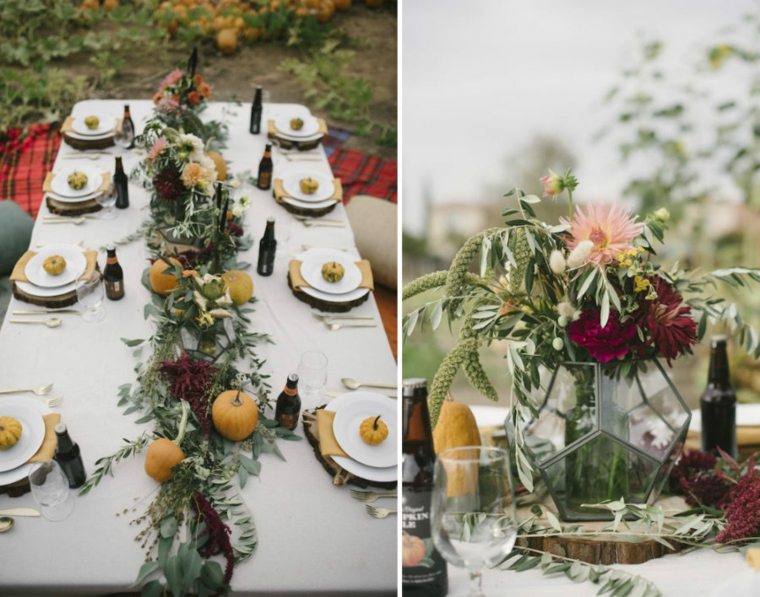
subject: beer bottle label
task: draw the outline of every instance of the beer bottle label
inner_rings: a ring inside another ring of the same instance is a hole
[[[294,430],[296,428],[299,415],[299,412],[291,414],[287,414],[281,413],[278,418],[278,422],[280,426],[290,430]]]
[[[259,175],[258,182],[258,186],[262,189],[266,189],[270,187],[271,183],[271,172],[263,172]]]
[[[402,508],[402,584],[406,587],[410,588],[418,586],[441,583],[446,572],[445,562],[433,545],[430,514],[431,492],[427,491],[409,491],[405,488],[403,493]]]
[[[120,298],[123,296],[124,292],[122,281],[118,280],[113,280],[111,281],[106,281],[106,293],[109,298]]]

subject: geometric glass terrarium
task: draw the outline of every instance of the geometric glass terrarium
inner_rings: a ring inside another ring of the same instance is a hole
[[[566,521],[601,520],[612,518],[608,510],[590,509],[581,505],[620,499],[635,503],[651,503],[656,500],[683,445],[691,417],[690,411],[660,364],[655,360],[647,373],[629,378],[615,379],[606,375],[600,363],[564,363],[545,376],[548,382],[538,397],[538,415],[524,428],[524,436],[530,438],[524,448],[526,455],[545,483],[562,519]],[[511,443],[513,435],[508,421],[507,430]]]

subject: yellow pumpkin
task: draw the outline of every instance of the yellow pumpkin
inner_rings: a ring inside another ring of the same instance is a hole
[[[342,264],[332,261],[334,262],[326,262],[321,269],[321,274],[324,280],[330,283],[336,283],[342,280],[345,274],[345,270]]]
[[[466,446],[481,446],[480,435],[475,418],[469,407],[465,404],[449,399],[443,403],[437,424],[433,432],[434,448],[437,455],[445,449]]]
[[[332,0],[322,0],[317,10],[317,21],[321,23],[325,23],[329,21],[333,16],[335,11],[335,6]]]
[[[152,265],[150,269],[149,280],[151,289],[158,294],[163,295],[168,295],[178,287],[178,280],[176,276],[170,273],[163,273],[170,268],[170,264],[181,266],[180,262],[174,258],[169,258],[168,262],[163,258],[158,258]]]
[[[166,438],[160,438],[154,441],[149,447],[146,453],[144,464],[144,469],[147,474],[156,481],[163,482],[171,478],[174,473],[173,468],[185,459],[185,454],[180,445],[184,437],[188,420],[189,406],[187,402],[182,401],[182,416],[177,436],[173,441]]]
[[[217,180],[222,181],[227,180],[227,165],[223,157],[217,152],[211,151],[207,152],[207,156],[214,162],[216,168],[217,174]]]
[[[384,441],[388,436],[389,432],[388,428],[385,422],[381,420],[381,414],[376,417],[367,417],[361,422],[359,431],[361,439],[366,443],[370,445],[378,445]]]
[[[351,8],[352,2],[352,0],[333,0],[336,9],[342,11],[347,10]]]
[[[245,272],[237,270],[230,270],[221,275],[225,288],[230,292],[230,297],[236,305],[241,305],[247,303],[253,295],[254,287],[251,277]]]
[[[259,414],[255,399],[249,395],[238,390],[227,390],[219,395],[214,402],[211,411],[212,421],[217,432],[226,439],[233,441],[239,441],[247,438],[252,434],[258,422]]]
[[[50,275],[55,276],[60,275],[64,271],[66,266],[66,262],[65,258],[59,255],[53,255],[46,258],[43,262],[43,269]]]
[[[14,446],[19,440],[22,434],[22,424],[16,419],[9,416],[2,416],[0,419],[0,450],[5,450]]]
[[[217,34],[216,39],[217,46],[223,55],[231,55],[237,50],[238,44],[238,31],[234,28],[221,29]]]

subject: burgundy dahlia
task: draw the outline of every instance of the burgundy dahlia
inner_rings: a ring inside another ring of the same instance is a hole
[[[657,298],[653,300],[640,299],[640,304],[635,316],[639,326],[646,331],[649,337],[647,341],[638,347],[638,352],[643,356],[652,349],[655,355],[659,354],[666,358],[668,365],[681,354],[691,353],[691,346],[697,343],[697,324],[691,316],[691,308],[683,302],[682,297],[673,286],[662,278],[657,277],[652,280],[653,287],[657,294]]]
[[[636,335],[636,324],[631,320],[621,323],[617,312],[611,310],[607,323],[603,328],[600,324],[600,312],[596,309],[591,309],[583,312],[577,320],[569,324],[568,331],[568,336],[571,341],[587,350],[593,358],[602,363],[606,363],[612,360],[625,356],[629,350],[631,342]]]
[[[175,166],[167,166],[153,178],[153,184],[156,191],[160,198],[166,201],[173,201],[180,197],[185,192],[185,187],[181,179],[180,171]]]
[[[691,479],[683,478],[680,479],[680,489],[683,493],[685,497],[685,501],[692,506],[703,505],[713,507],[720,507],[724,502],[728,495],[731,488],[730,483],[725,478],[709,473],[706,474],[702,473]]]

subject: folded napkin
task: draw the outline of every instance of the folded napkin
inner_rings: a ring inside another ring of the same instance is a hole
[[[103,193],[110,190],[111,186],[111,172],[101,172],[102,182],[99,188],[94,192],[99,193]],[[55,175],[55,172],[48,172],[43,183],[43,192],[56,194],[55,193],[52,188],[52,181]]]
[[[61,416],[57,413],[50,413],[42,416],[45,424],[45,435],[42,443],[38,451],[26,462],[32,463],[44,460],[48,460],[53,458],[57,445],[57,437],[55,431],[55,427],[60,421]]]
[[[273,193],[277,202],[280,203],[286,198],[291,199],[298,199],[291,196],[285,191],[282,179],[275,178],[273,182]],[[334,190],[333,194],[325,200],[332,200],[339,204],[343,199],[343,190],[341,182],[339,178],[333,178]]]
[[[320,452],[323,456],[340,456],[347,457],[348,455],[342,450],[335,437],[333,429],[333,423],[336,412],[324,409],[320,409],[316,411],[318,431],[318,436]]]
[[[302,261],[294,259],[289,263],[289,272],[291,284],[294,290],[299,290],[310,286],[304,279],[300,272]],[[367,288],[374,291],[373,277],[370,262],[365,259],[355,262],[359,268],[362,276],[359,288]]]
[[[71,133],[80,134],[73,130],[72,126],[74,121],[74,117],[70,115],[64,121],[60,129],[61,134]],[[122,119],[117,117],[115,126],[113,130],[114,133],[121,128]]]
[[[267,124],[268,126],[268,136],[278,136],[281,134],[287,135],[292,137],[293,133],[286,131],[281,131],[276,127],[274,119],[270,119]],[[328,133],[328,129],[325,120],[317,117],[318,127],[318,134],[325,135]],[[292,141],[297,143],[302,141],[300,139],[294,137],[287,140]],[[312,141],[311,136],[303,138],[303,141],[308,142]]]
[[[14,267],[9,280],[16,282],[16,281],[29,282],[25,272],[25,268],[29,260],[37,254],[35,251],[28,250],[18,261]],[[83,251],[87,262],[85,271],[79,279],[90,279],[97,266],[97,251],[91,250]]]

